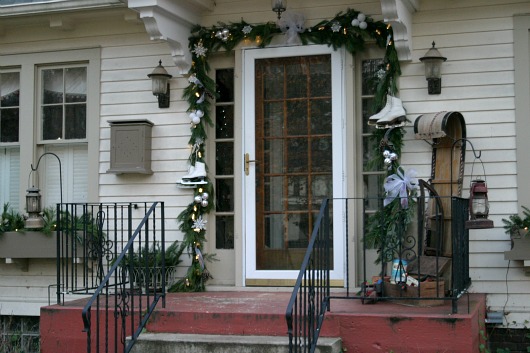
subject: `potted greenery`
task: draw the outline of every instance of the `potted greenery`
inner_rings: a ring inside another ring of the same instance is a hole
[[[19,213],[14,210],[10,207],[9,203],[5,203],[3,206],[3,210],[0,216],[0,235],[7,232],[14,231],[18,231],[24,229],[24,217]]]
[[[505,229],[506,234],[510,235],[512,238],[517,237],[522,237],[527,236],[530,231],[530,209],[522,205],[523,212],[522,210],[523,217],[517,214],[512,215],[507,219],[501,219],[504,224],[503,228]]]
[[[159,243],[144,248],[140,251],[132,254],[126,254],[120,266],[121,268],[128,269],[132,266],[132,280],[134,288],[140,288],[152,290],[160,290],[160,286],[162,282],[162,254]],[[180,257],[184,249],[176,240],[175,242],[165,249],[166,286],[168,287],[176,281],[176,273],[177,265],[182,261]]]
[[[508,219],[502,219],[504,229],[506,234],[510,235],[511,243],[511,248],[509,251],[505,251],[504,256],[506,260],[530,260],[530,209],[522,205],[522,216],[518,214],[511,215]]]

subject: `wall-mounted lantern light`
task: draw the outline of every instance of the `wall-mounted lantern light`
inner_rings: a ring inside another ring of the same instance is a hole
[[[486,229],[495,227],[493,221],[488,219],[489,211],[489,203],[487,193],[488,192],[486,182],[483,180],[478,179],[471,182],[469,204],[470,220],[466,221],[465,227],[468,229]]]
[[[286,10],[286,6],[287,0],[271,0],[272,8],[273,11],[277,13],[278,19],[282,18],[281,17],[281,14]]]
[[[448,59],[442,56],[439,51],[435,47],[435,43],[433,40],[432,46],[422,58],[418,59],[425,64],[425,75],[428,82],[428,94],[441,94],[441,71],[442,63]]]
[[[147,75],[152,81],[152,89],[153,95],[157,96],[159,105],[159,108],[168,108],[170,103],[170,87],[169,80],[173,76],[169,74],[162,65],[161,59],[158,65],[151,73]]]

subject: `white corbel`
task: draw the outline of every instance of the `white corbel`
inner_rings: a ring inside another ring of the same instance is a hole
[[[381,0],[382,13],[384,18],[385,23],[389,23],[393,27],[394,41],[399,60],[407,61],[412,59],[412,16],[419,8],[419,0]]]
[[[151,40],[161,40],[167,42],[171,52],[171,56],[180,74],[186,74],[191,66],[191,55],[188,49],[188,39],[192,27],[200,22],[200,17],[203,12],[212,10],[214,4],[212,0],[128,0],[128,7],[138,12],[141,19]]]

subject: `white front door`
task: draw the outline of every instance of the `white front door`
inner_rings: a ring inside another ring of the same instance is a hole
[[[302,46],[243,50],[243,147],[245,170],[243,177],[243,222],[245,249],[245,285],[291,285],[297,277],[322,200],[326,198],[344,197],[344,145],[343,70],[344,52],[333,50],[326,46]],[[343,246],[338,246],[333,251],[332,279],[342,280],[344,276],[344,261]],[[333,244],[344,244],[343,216],[337,212],[333,215]]]

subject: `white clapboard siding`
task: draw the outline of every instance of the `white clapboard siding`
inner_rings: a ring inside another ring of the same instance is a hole
[[[19,267],[15,264],[6,264],[4,259],[0,259],[0,315],[29,315],[34,316],[39,315],[41,306],[48,305],[48,292],[49,286],[56,283],[56,259],[28,260],[28,272],[21,271]],[[50,293],[52,293],[52,300],[56,299],[53,296],[56,289],[52,288]]]
[[[403,75],[400,81],[400,94],[409,117],[413,121],[418,115],[440,111],[460,111],[466,120],[467,135],[476,149],[482,151],[481,157],[487,176],[490,205],[490,217],[495,223],[495,229],[479,230],[470,230],[470,274],[473,284],[471,290],[475,292],[488,293],[488,306],[493,310],[504,310],[511,313],[507,316],[508,322],[515,321],[523,322],[530,311],[527,295],[530,289],[530,277],[526,276],[520,261],[512,261],[508,270],[508,261],[504,260],[504,252],[510,248],[509,236],[504,232],[502,220],[517,211],[517,167],[515,151],[515,111],[513,14],[530,13],[530,3],[525,0],[475,0],[471,1],[422,1],[420,11],[413,16],[413,61],[402,65]],[[433,40],[442,54],[448,58],[442,67],[442,94],[429,96],[426,91],[427,84],[424,77],[424,66],[419,60],[431,46]],[[473,165],[474,158],[469,145],[466,160],[463,196],[467,198],[471,173],[481,173],[481,163]],[[422,163],[412,158],[424,158],[422,154],[414,153],[418,145],[407,139],[402,158],[403,164],[415,166]]]

